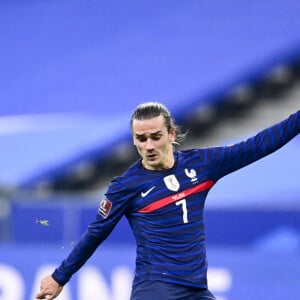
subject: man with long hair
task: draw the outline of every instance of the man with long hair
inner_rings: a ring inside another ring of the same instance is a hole
[[[130,122],[134,146],[141,157],[123,175],[113,179],[102,200],[96,217],[69,255],[54,272],[43,279],[37,299],[55,299],[74,273],[78,271],[110,233],[124,214],[127,218],[136,240],[137,250],[136,264],[131,296],[131,300],[163,300],[216,299],[208,289],[207,277],[206,242],[205,226],[203,217],[205,201],[209,191],[219,179],[268,155],[282,147],[300,132],[300,110],[283,121],[264,130],[245,141],[228,146],[203,148],[175,151],[174,145],[180,143],[184,137],[167,108],[162,103],[149,102],[139,105],[133,113]]]

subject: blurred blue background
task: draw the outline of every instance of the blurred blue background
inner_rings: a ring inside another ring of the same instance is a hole
[[[223,1],[169,0],[161,2],[147,1],[84,1],[80,0],[14,1],[2,0],[0,4],[0,197],[0,300],[22,300],[33,299],[43,274],[50,272],[66,256],[94,216],[106,186],[113,176],[121,174],[137,156],[131,144],[129,125],[130,116],[137,104],[148,101],[160,101],[167,105],[179,124],[190,130],[188,138],[181,148],[231,143],[248,137],[299,109],[300,85],[300,3],[293,0],[260,2]],[[208,197],[206,214],[210,288],[220,300],[277,299],[296,299],[300,262],[300,213],[299,155],[300,141],[298,136],[278,152],[221,180]],[[134,242],[126,220],[122,219],[112,234],[83,269],[76,274],[60,298],[66,300],[98,299],[100,292],[104,300],[127,300],[129,295],[135,255]],[[40,219],[49,221],[50,226],[42,226],[35,222]]]

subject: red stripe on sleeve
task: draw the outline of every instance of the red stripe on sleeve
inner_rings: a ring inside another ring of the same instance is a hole
[[[143,213],[148,213],[152,212],[169,204],[173,203],[186,197],[193,194],[204,191],[211,188],[214,184],[214,181],[210,180],[208,180],[193,187],[184,191],[175,194],[159,200],[154,202],[143,208],[138,211],[138,212]]]

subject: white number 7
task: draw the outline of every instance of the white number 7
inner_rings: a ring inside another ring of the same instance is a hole
[[[188,218],[187,214],[188,214],[186,202],[186,199],[182,199],[182,200],[176,202],[177,207],[178,205],[182,205],[183,217],[183,221],[184,223],[188,223]]]

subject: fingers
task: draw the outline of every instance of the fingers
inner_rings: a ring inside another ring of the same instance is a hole
[[[42,299],[51,300],[55,298],[56,298],[57,295],[52,294],[48,292],[43,291],[39,292],[36,296],[36,299]]]
[[[41,293],[39,293],[36,295],[36,299],[42,299],[51,300],[55,298],[55,296],[53,295],[51,295],[40,292]]]
[[[51,276],[46,276],[41,282],[40,292],[36,295],[36,299],[42,299],[51,300],[55,298],[59,295],[63,288],[63,287],[58,284]]]

